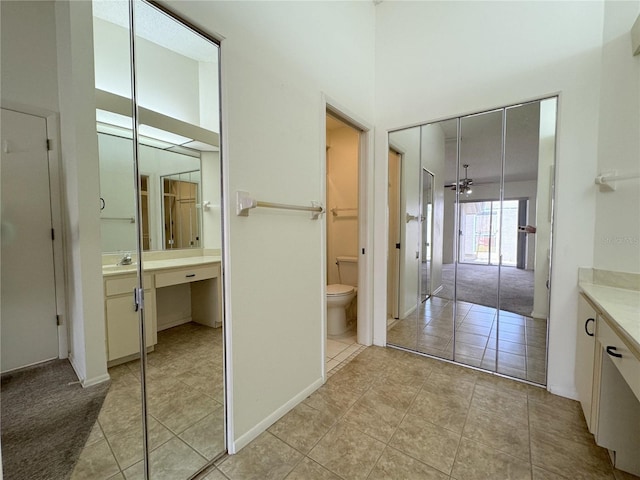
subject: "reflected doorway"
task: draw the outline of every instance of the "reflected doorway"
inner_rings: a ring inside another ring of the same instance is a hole
[[[427,300],[431,294],[431,259],[432,253],[431,248],[433,241],[432,237],[433,233],[433,195],[434,175],[423,167],[422,178],[422,213],[421,217],[422,227],[421,282],[421,301]]]

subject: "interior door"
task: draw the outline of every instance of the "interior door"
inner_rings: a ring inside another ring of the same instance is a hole
[[[1,223],[2,227],[1,268],[1,371],[5,372],[58,357],[58,330],[56,318],[56,308],[51,209],[46,120],[40,117],[2,109],[1,198]]]

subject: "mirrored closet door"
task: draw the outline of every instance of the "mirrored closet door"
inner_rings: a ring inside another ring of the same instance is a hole
[[[100,163],[101,226],[108,363],[112,384],[98,421],[124,478],[192,478],[225,451],[224,377],[220,199],[221,189],[219,90],[219,44],[154,4],[138,1],[93,1],[96,84],[96,113]]]
[[[390,267],[394,258],[394,270],[389,270],[388,299],[398,301],[389,303],[387,344],[540,384],[546,384],[546,365],[553,182],[555,158],[556,97],[396,131],[389,133],[390,157],[389,169]],[[392,243],[392,231],[397,233],[398,242]]]

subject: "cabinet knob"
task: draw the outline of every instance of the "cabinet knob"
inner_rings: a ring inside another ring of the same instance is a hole
[[[611,356],[618,358],[622,358],[623,355],[619,353],[617,353],[616,348],[615,346],[607,346],[606,349],[607,354],[608,354]]]
[[[587,335],[593,337],[594,335],[594,333],[593,332],[589,332],[588,327],[589,322],[595,322],[595,319],[593,318],[588,318],[585,323],[584,328]]]

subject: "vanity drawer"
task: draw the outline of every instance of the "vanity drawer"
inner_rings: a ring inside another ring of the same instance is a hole
[[[106,297],[123,294],[130,293],[137,287],[137,277],[134,273],[125,275],[112,277],[105,281],[105,293]],[[143,278],[144,286],[145,290],[153,288],[152,279],[152,275],[144,275]]]
[[[220,269],[219,265],[204,265],[177,269],[155,274],[155,286],[158,288],[203,280],[218,277]]]
[[[604,318],[599,317],[597,337],[602,346],[603,351],[601,355],[607,355],[619,371],[633,392],[636,397],[640,400],[640,361],[621,339],[612,329]],[[609,354],[607,350],[612,351]],[[616,354],[622,357],[614,356]]]

